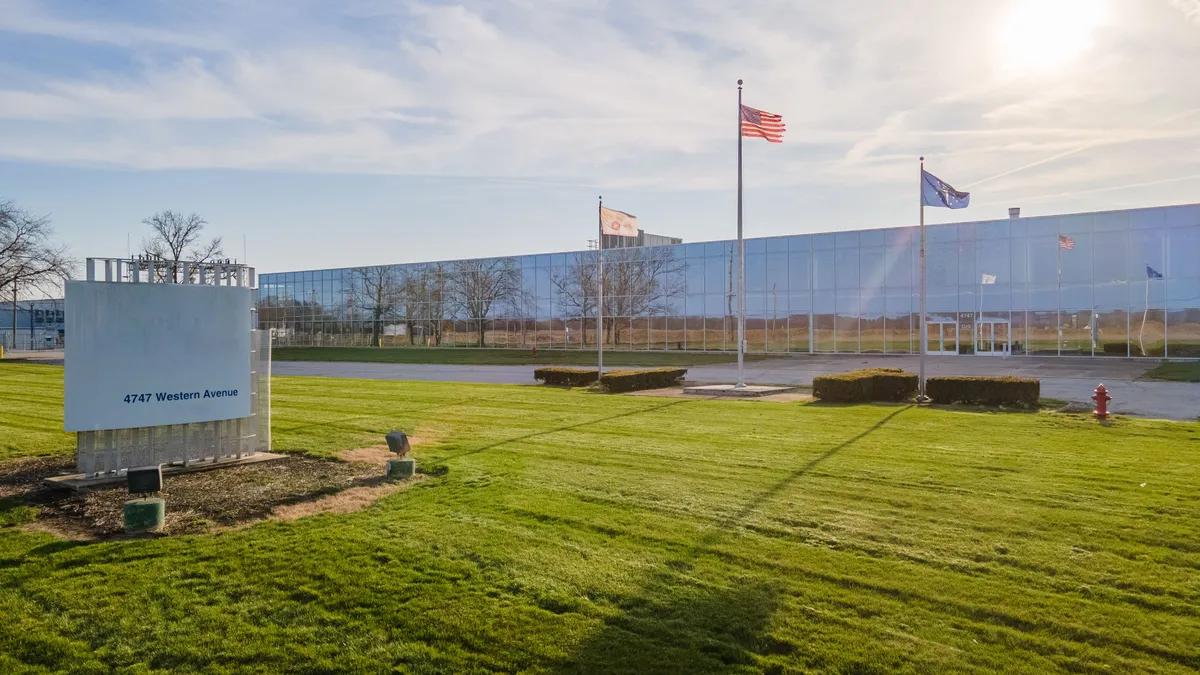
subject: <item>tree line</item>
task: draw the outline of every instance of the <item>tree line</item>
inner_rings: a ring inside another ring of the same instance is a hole
[[[444,336],[444,322],[462,318],[473,320],[479,344],[485,342],[486,320],[499,315],[532,319],[540,313],[518,258],[500,257],[407,267],[386,265],[351,268],[341,309],[361,314],[371,326],[372,344],[379,345],[386,324],[401,322],[412,344],[417,328],[439,346]],[[634,317],[666,313],[667,299],[682,291],[682,260],[669,248],[627,248],[605,251],[604,288],[605,329],[607,340],[619,342]],[[8,201],[0,202],[0,292],[15,298],[24,293],[59,294],[63,283],[74,276],[79,264],[65,244],[56,243],[49,216],[37,216]],[[182,283],[186,281],[183,263],[212,263],[224,255],[222,238],[204,236],[208,222],[199,215],[163,209],[142,221],[150,233],[141,242],[139,266],[157,275],[160,282]],[[594,330],[600,274],[596,252],[573,253],[565,266],[554,267],[548,274],[546,291],[566,314],[591,322]],[[292,298],[260,309],[268,320],[276,319],[270,312],[281,304],[309,308],[315,320],[339,320],[328,315],[326,304],[305,298]],[[587,344],[586,327],[581,338]]]
[[[442,343],[446,323],[458,320],[471,320],[478,344],[485,344],[486,321],[501,317],[516,317],[527,322],[539,314],[535,295],[517,257],[466,260],[409,267],[388,265],[351,268],[343,279],[345,298],[337,304],[299,297],[278,299],[268,307],[260,307],[260,315],[269,322],[295,320],[298,308],[307,308],[306,316],[317,323],[345,321],[351,312],[359,314],[370,327],[372,345],[379,346],[387,325],[403,324],[409,343],[414,345],[418,330],[436,345]],[[604,308],[606,340],[619,342],[635,317],[666,313],[669,298],[682,292],[682,262],[671,248],[629,248],[605,252]],[[554,302],[570,317],[582,319],[594,329],[600,275],[596,252],[573,253],[565,266],[556,267],[548,273],[546,293],[553,294]],[[588,341],[586,327],[581,338],[585,346]]]

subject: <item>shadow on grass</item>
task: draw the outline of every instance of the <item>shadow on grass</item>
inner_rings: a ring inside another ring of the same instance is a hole
[[[287,428],[281,426],[274,429],[275,433],[293,433],[311,428],[326,427],[338,427],[342,424],[349,422],[387,417],[387,415],[375,413],[349,416],[337,420],[313,422]],[[440,403],[418,408],[409,409],[401,411],[404,415],[411,415],[436,410],[455,407],[469,403],[476,403],[495,399],[495,397],[467,397],[446,403]]]
[[[683,583],[671,574],[659,574],[637,595],[616,600],[621,612],[605,619],[603,629],[585,639],[572,656],[554,667],[552,672],[561,674],[628,673],[696,673],[717,672],[754,667],[757,655],[790,654],[797,646],[771,637],[765,630],[778,605],[779,589],[763,583],[754,583],[717,590],[697,583]]]
[[[722,528],[729,529],[737,525],[740,521],[818,466],[839,453],[849,448],[867,436],[879,430],[901,413],[911,409],[914,405],[899,407],[867,429],[847,440],[829,449],[798,468],[778,483],[753,498],[735,514],[725,521]]]
[[[478,448],[446,456],[443,461],[472,455],[508,444],[571,430],[599,423],[656,411],[689,402],[686,398],[657,406],[624,412],[609,416],[568,425],[552,429],[539,431],[495,442]]]
[[[771,487],[753,496],[742,508],[720,523],[720,529],[701,538],[685,555],[665,562],[664,567],[650,576],[638,594],[617,600],[618,614],[606,618],[602,629],[584,641],[571,657],[553,671],[564,675],[578,673],[695,673],[749,670],[784,673],[784,666],[778,662],[799,650],[802,646],[773,636],[768,628],[782,592],[777,586],[744,577],[731,579],[733,586],[719,587],[697,580],[693,575],[694,561],[712,553],[717,543],[756,510],[819,466],[882,428],[913,405],[896,408],[868,428],[805,462]]]

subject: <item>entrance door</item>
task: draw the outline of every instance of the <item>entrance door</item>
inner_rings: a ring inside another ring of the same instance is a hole
[[[976,324],[975,355],[1008,356],[1011,350],[1011,336],[1010,325],[1007,320],[990,320]]]
[[[958,335],[958,322],[931,321],[926,323],[928,334],[927,353],[931,355],[955,355],[959,354]]]

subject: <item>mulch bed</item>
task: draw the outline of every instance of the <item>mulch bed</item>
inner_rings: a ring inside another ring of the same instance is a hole
[[[166,522],[161,532],[165,534],[194,533],[267,518],[275,507],[309,501],[353,487],[383,483],[383,469],[378,465],[294,456],[278,460],[164,477],[164,490],[158,495],[167,501]],[[36,526],[62,535],[80,538],[108,537],[123,533],[123,504],[131,498],[124,484],[76,491],[46,487],[42,482],[44,478],[75,472],[74,460],[71,456],[13,461],[0,464],[0,511],[5,501],[37,508]]]

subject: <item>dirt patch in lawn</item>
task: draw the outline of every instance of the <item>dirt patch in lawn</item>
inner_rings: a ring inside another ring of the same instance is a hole
[[[392,483],[383,480],[380,465],[372,461],[339,461],[289,455],[280,460],[166,477],[161,497],[167,501],[166,518],[161,534],[197,533],[275,518],[290,520],[316,513],[344,513],[364,507],[410,482]],[[73,457],[61,457],[0,463],[0,510],[4,504],[35,507],[36,519],[22,526],[27,529],[45,531],[69,538],[104,538],[123,534],[123,505],[130,497],[124,485],[76,490],[47,488],[42,481],[47,477],[75,472]]]
[[[349,450],[338,453],[339,459],[348,462],[358,462],[381,466],[385,466],[388,459],[395,457],[386,444],[377,445]],[[441,436],[431,429],[424,428],[418,430],[419,435],[408,435],[410,446],[413,448],[434,443]]]
[[[757,397],[730,397],[705,394],[685,394],[682,387],[667,388],[632,392],[625,395],[636,396],[644,396],[689,399],[721,400],[744,401],[751,402],[755,401],[776,402],[782,403],[815,400],[809,391],[800,391]]]
[[[420,474],[411,479],[401,482],[388,481],[382,478],[376,480],[376,484],[349,488],[333,494],[314,500],[284,505],[274,509],[269,520],[290,521],[313,515],[332,513],[337,514],[348,513],[365,508],[377,501],[399,490],[404,489],[423,479]]]

